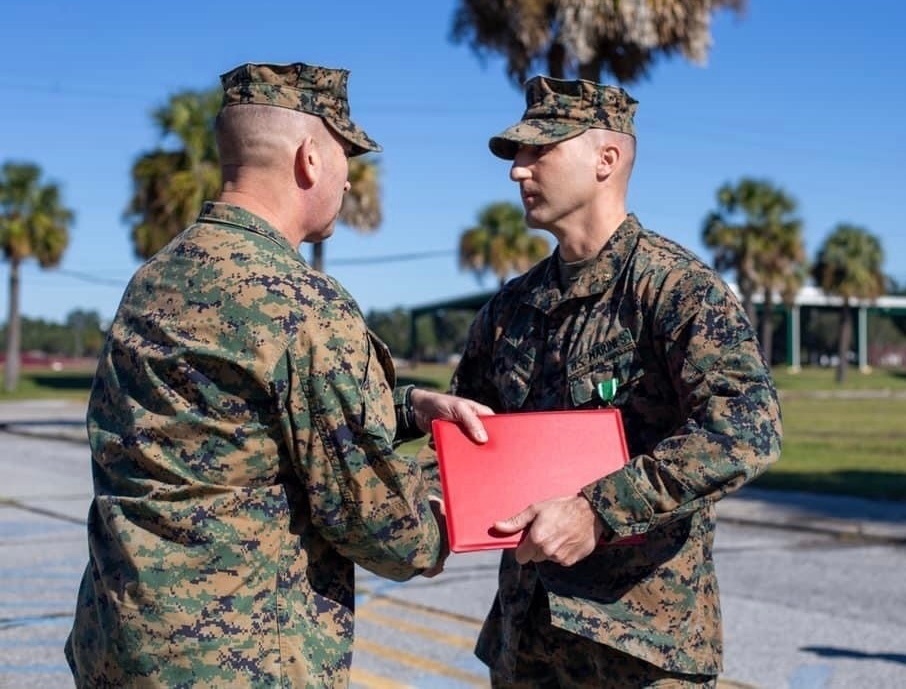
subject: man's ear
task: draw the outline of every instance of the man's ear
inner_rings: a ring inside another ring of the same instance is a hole
[[[309,188],[315,184],[321,173],[322,163],[316,142],[312,136],[306,136],[296,150],[294,161],[294,172],[298,184],[304,188]]]
[[[598,157],[597,172],[600,178],[606,178],[616,170],[622,156],[622,149],[611,141],[605,139],[598,145]]]

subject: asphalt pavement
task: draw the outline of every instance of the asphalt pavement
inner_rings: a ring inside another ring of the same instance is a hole
[[[832,534],[841,537],[906,545],[906,503],[769,490],[746,487],[718,503],[719,518],[722,522]],[[85,407],[80,403],[54,400],[0,403],[0,453],[7,446],[2,437],[31,436],[82,445],[86,442],[84,423]],[[74,525],[84,519],[85,501],[81,497],[72,503],[71,508],[64,508]],[[723,689],[746,689],[747,685],[729,678],[722,678],[719,686]],[[6,487],[0,487],[0,506],[11,505]],[[61,494],[53,504],[58,517],[67,497]],[[36,515],[43,509],[39,502],[32,502],[28,508]],[[78,543],[84,538],[82,531],[76,528],[73,532]],[[21,582],[22,591],[28,590],[28,582]],[[20,644],[37,643],[26,639],[16,642]],[[26,477],[29,469],[26,465],[21,469]],[[0,661],[0,678],[5,664]],[[60,470],[68,472],[69,468],[61,465]],[[43,686],[38,683],[21,686]],[[5,623],[0,618],[0,630]],[[8,686],[0,680],[0,687]]]

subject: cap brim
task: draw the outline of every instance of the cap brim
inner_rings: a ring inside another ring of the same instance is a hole
[[[341,137],[352,145],[351,156],[356,156],[371,152],[380,152],[384,149],[366,134],[365,131],[356,125],[350,120],[338,121],[324,118],[325,123]]]
[[[590,125],[575,122],[550,119],[532,119],[520,121],[489,140],[489,148],[494,155],[505,160],[513,160],[520,145],[542,145],[556,143],[576,136],[589,129]]]

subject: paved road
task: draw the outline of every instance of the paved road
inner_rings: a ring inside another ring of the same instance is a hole
[[[901,583],[906,566],[906,505],[853,500],[837,500],[748,489],[720,504],[721,521],[715,550],[725,615],[726,669],[721,689],[749,687],[769,689],[906,689],[906,594]],[[76,589],[85,561],[84,521],[90,497],[87,454],[82,426],[83,409],[67,403],[0,404],[0,658],[0,689],[72,687],[61,649],[70,625]],[[486,672],[471,651],[479,624],[493,596],[497,555],[486,553],[453,556],[443,576],[395,585],[360,571],[357,637],[353,676],[354,689],[450,689],[487,686]]]

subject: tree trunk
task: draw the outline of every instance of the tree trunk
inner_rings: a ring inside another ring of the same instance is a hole
[[[749,291],[745,291],[741,289],[741,300],[743,308],[753,328],[757,327],[757,316],[753,300],[753,294]]]
[[[311,266],[316,270],[320,272],[324,272],[323,265],[324,267],[324,251],[323,242],[318,242],[313,244],[312,243],[311,258]]]
[[[763,352],[768,366],[772,366],[773,336],[773,295],[770,289],[765,289],[761,328],[761,343]]]
[[[553,41],[548,51],[547,55],[548,69],[548,76],[558,79],[565,78],[566,49],[561,42]]]
[[[83,335],[85,327],[81,319],[73,326],[73,356],[78,357],[82,357],[84,354],[84,340]]]
[[[596,82],[600,80],[602,69],[602,60],[594,60],[588,63],[583,63],[578,66],[578,77],[589,81]]]
[[[836,377],[836,382],[842,384],[845,380],[846,374],[848,367],[848,354],[852,333],[852,317],[851,310],[848,299],[846,299],[841,309],[841,313],[839,327],[838,365]]]
[[[7,338],[4,389],[7,393],[15,391],[18,385],[20,370],[21,321],[19,311],[19,298],[20,284],[19,261],[11,258],[10,262],[9,305],[7,327]]]

